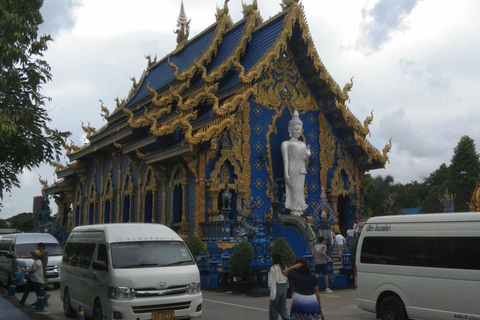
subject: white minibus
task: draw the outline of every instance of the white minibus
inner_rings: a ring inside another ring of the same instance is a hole
[[[428,214],[374,217],[368,220],[359,239],[356,255],[357,293],[356,303],[359,308],[376,313],[379,319],[453,319],[480,320],[480,213],[452,213],[448,214]]]
[[[200,317],[202,313],[202,295],[200,289],[200,276],[198,268],[188,248],[179,236],[168,227],[158,224],[125,223],[83,226],[77,227],[72,231],[67,241],[64,251],[61,278],[61,295],[65,316],[73,316],[80,305],[84,308],[85,315],[95,320],[108,319],[180,319]]]

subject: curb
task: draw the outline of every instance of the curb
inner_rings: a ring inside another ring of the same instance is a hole
[[[32,308],[29,306],[25,306],[21,308],[16,307],[15,304],[19,303],[21,301],[17,298],[4,298],[7,292],[2,286],[0,289],[0,293],[5,300],[12,304],[13,308],[16,308],[20,310],[27,315],[30,319],[39,320],[57,320],[56,318],[52,317],[51,318],[47,312],[47,314],[43,313],[39,313],[35,312],[34,308]]]

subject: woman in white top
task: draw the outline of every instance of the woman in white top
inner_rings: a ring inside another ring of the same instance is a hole
[[[337,234],[335,238],[336,240],[337,250],[338,248],[339,259],[342,259],[342,254],[344,245],[346,240],[345,239],[341,233]]]
[[[31,252],[32,256],[35,260],[33,265],[31,269],[22,268],[22,272],[30,273],[30,276],[27,281],[21,301],[17,305],[18,307],[22,307],[28,297],[30,291],[33,290],[36,292],[38,298],[40,294],[40,287],[44,285],[43,265],[41,259],[42,253],[38,249],[33,252]]]
[[[287,278],[281,272],[286,269],[282,259],[281,253],[273,252],[271,256],[272,267],[269,274],[271,287],[270,288],[269,320],[278,320],[278,315],[280,315],[283,320],[289,320],[290,317],[287,311],[286,303],[287,287]]]

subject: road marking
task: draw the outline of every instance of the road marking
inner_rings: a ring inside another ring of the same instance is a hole
[[[229,303],[223,302],[212,300],[206,299],[202,299],[205,301],[221,304],[223,304],[233,306],[244,308],[256,310],[268,312],[270,311],[266,309],[264,309],[252,307],[241,305]]]

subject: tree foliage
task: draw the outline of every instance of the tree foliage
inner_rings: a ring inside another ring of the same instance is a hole
[[[369,216],[385,215],[384,204],[390,195],[394,197],[393,213],[401,213],[401,208],[407,208],[420,207],[420,213],[428,213],[443,212],[444,208],[439,199],[444,197],[446,191],[456,196],[454,203],[455,212],[469,211],[468,203],[470,199],[480,172],[480,157],[476,150],[474,140],[467,136],[463,136],[455,148],[450,165],[441,164],[438,169],[431,173],[428,177],[424,177],[421,182],[415,181],[405,184],[395,183],[393,177],[389,176],[383,177],[378,176],[373,178],[367,174],[362,181],[361,192],[365,200],[365,210]]]
[[[252,246],[247,240],[242,240],[237,246],[233,252],[229,260],[228,265],[229,270],[231,276],[240,278],[243,280],[247,280],[251,273],[250,265],[253,259],[254,251]]]
[[[206,256],[206,262],[208,265],[209,253],[207,249],[207,245],[203,242],[201,240],[198,236],[193,236],[187,240],[186,243],[187,246],[194,257],[198,257],[201,251],[203,250],[203,251]]]
[[[295,264],[296,258],[296,256],[292,249],[290,245],[285,238],[281,237],[276,239],[273,245],[271,250],[271,254],[275,252],[277,252],[282,255],[283,262],[287,268]]]
[[[41,58],[47,49],[47,43],[53,39],[48,35],[38,36],[38,27],[43,21],[40,11],[43,0],[6,0],[0,2],[0,170],[0,198],[4,191],[9,191],[15,186],[19,187],[19,181],[17,177],[23,170],[37,167],[43,162],[52,160],[59,154],[63,143],[70,133],[66,132],[61,132],[48,126],[50,119],[45,108],[45,102],[49,99],[40,93],[43,84],[51,80],[50,68],[47,62]]]

